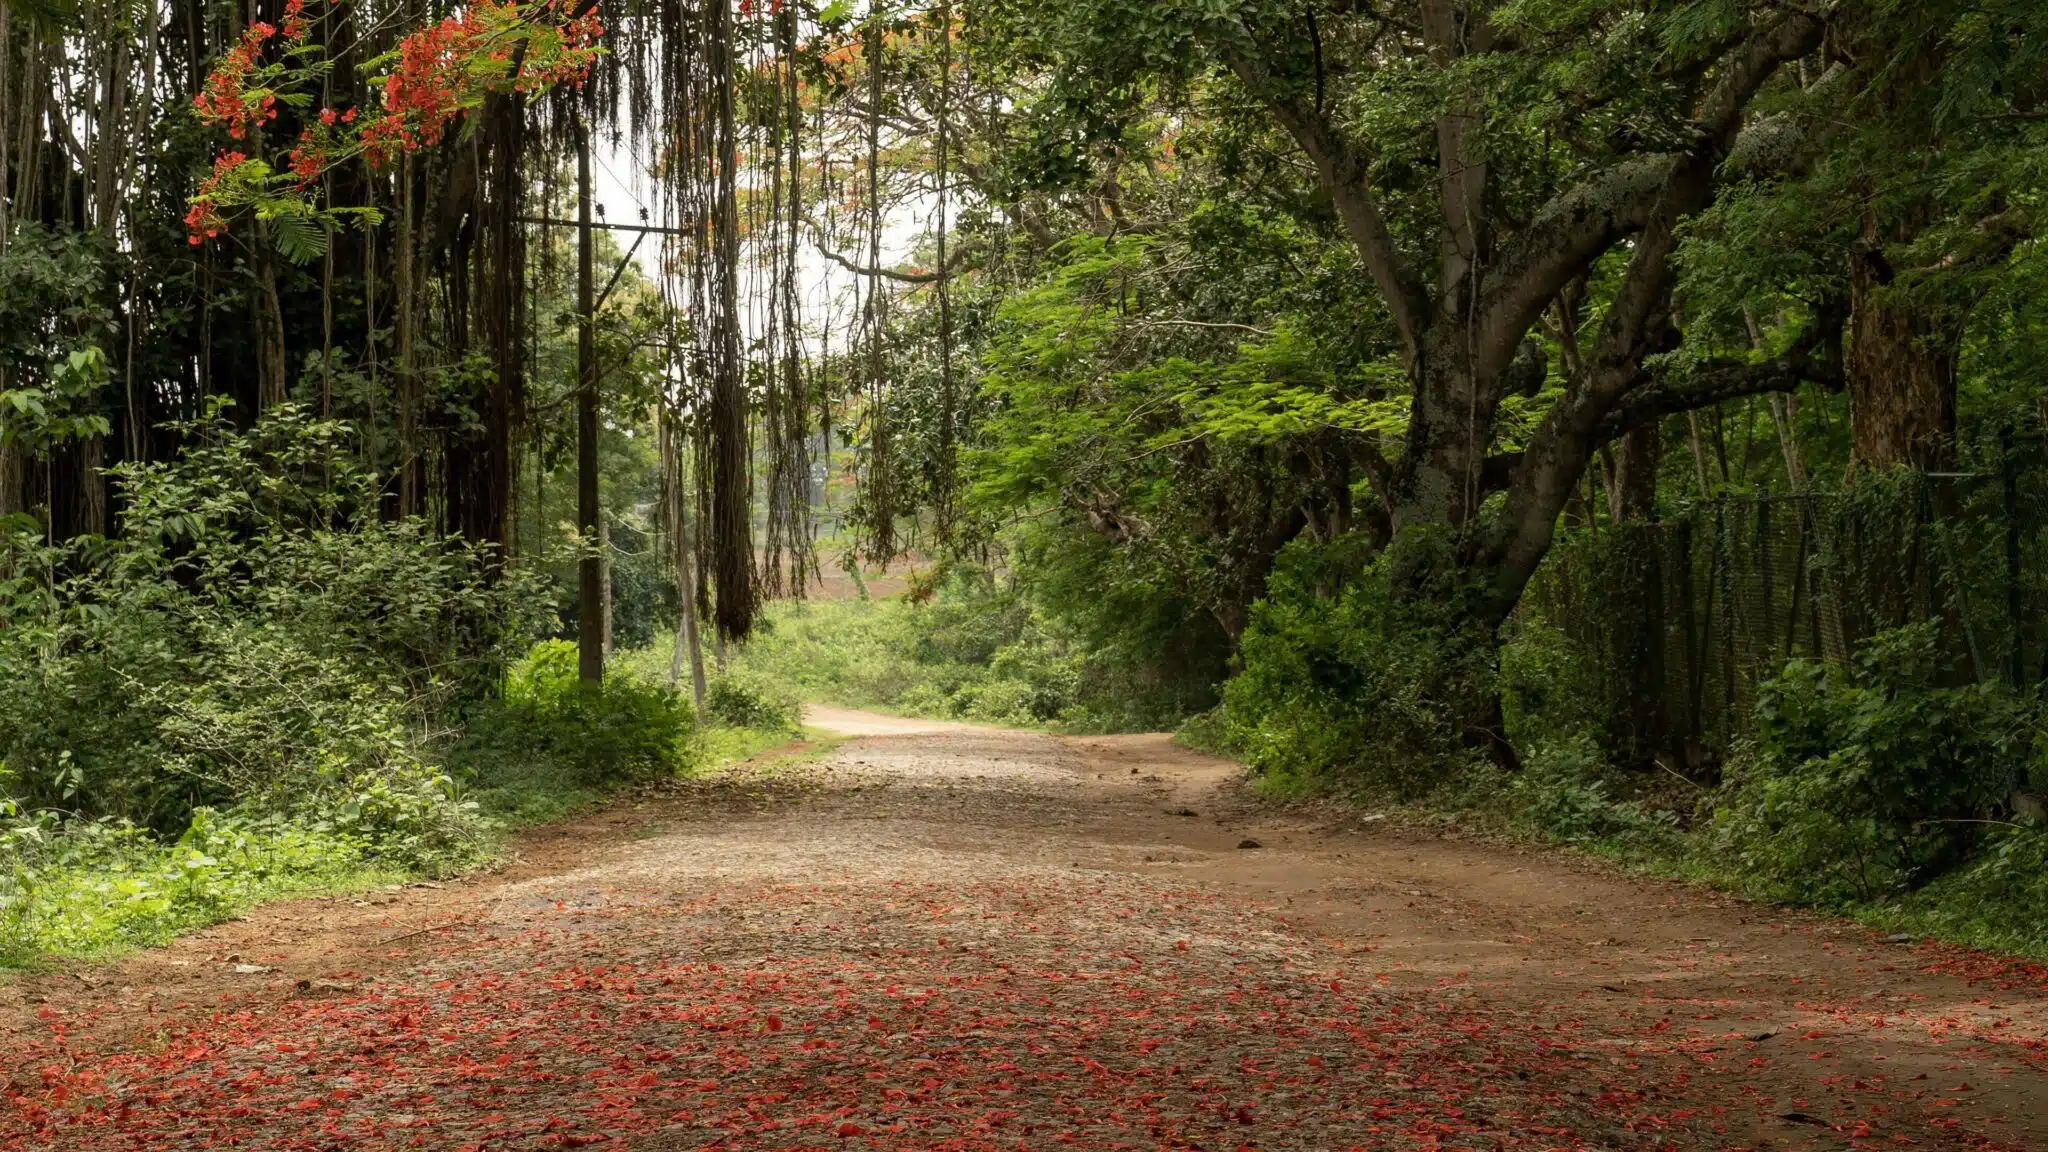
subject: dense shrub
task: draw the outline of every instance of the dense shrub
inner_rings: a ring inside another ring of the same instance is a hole
[[[0,522],[0,953],[0,963],[52,949],[77,952],[152,941],[265,897],[372,875],[438,873],[475,863],[490,848],[486,820],[434,762],[441,736],[494,691],[504,667],[536,630],[546,602],[527,573],[503,566],[488,548],[438,536],[419,521],[384,519],[377,481],[356,463],[346,428],[280,405],[246,431],[236,431],[219,412],[177,429],[187,448],[174,461],[114,469],[123,535],[48,545],[41,526],[21,516]]]
[[[1242,645],[1242,672],[1226,687],[1220,721],[1214,727],[1221,744],[1279,787],[1338,787],[1403,798],[1419,797],[1467,772],[1471,765],[1463,703],[1481,698],[1494,683],[1487,646],[1397,605],[1389,594],[1385,559],[1374,560],[1353,577],[1354,560],[1342,550],[1298,544],[1284,552],[1271,580],[1269,598],[1257,605]]]
[[[1797,660],[1759,687],[1756,737],[1730,767],[1726,799],[1715,817],[1715,833],[1743,874],[1770,893],[1828,902],[1869,901],[1926,883],[1961,862],[2018,785],[2025,783],[2037,754],[2038,715],[2031,704],[1997,683],[1960,683],[1938,657],[1936,622],[1925,622],[1878,635],[1862,647],[1852,668],[1834,668]]]
[[[1517,621],[1500,654],[1499,686],[1507,735],[1518,748],[1532,748],[1542,742],[1576,737],[1597,731],[1602,713],[1589,665],[1581,652],[1576,651],[1558,628],[1532,613]]]
[[[1221,597],[1234,612],[1235,596],[1219,587],[1191,590],[1184,577],[1199,572],[1205,585],[1237,584],[1244,578],[1237,565],[1200,552],[1183,553],[1178,540],[1150,540],[1142,547],[1116,547],[1097,531],[1078,525],[1047,524],[1022,528],[1014,535],[1015,594],[1075,656],[1056,679],[1098,727],[1117,729],[1165,729],[1216,705],[1218,688],[1230,676],[1234,643],[1212,598]],[[1018,654],[1035,655],[1025,646]]]
[[[1583,736],[1539,742],[1526,752],[1523,769],[1499,781],[1500,799],[1511,822],[1556,841],[1638,849],[1678,847],[1678,816],[1667,810],[1647,808],[1641,801],[1617,797],[1611,777],[1615,772],[1592,739]]]
[[[577,647],[568,641],[552,640],[536,644],[506,675],[502,700],[475,720],[465,762],[487,779],[492,766],[507,760],[545,761],[577,786],[590,787],[623,780],[651,779],[675,774],[692,764],[695,720],[688,702],[664,683],[620,669],[613,670],[596,689],[586,688],[578,678]]]
[[[1018,725],[1053,725],[1079,730],[1124,730],[1172,725],[1181,715],[1135,684],[1135,674],[1111,656],[1092,652],[1038,609],[1025,591],[961,564],[940,572],[922,603],[902,599],[783,603],[770,607],[763,630],[738,654],[734,665],[747,684],[773,684],[802,698],[922,715]]]
[[[90,538],[48,548],[32,525],[16,520],[0,545],[0,758],[24,807],[128,819],[165,835],[179,835],[198,809],[251,805],[267,811],[298,810],[352,793],[364,778],[417,779],[416,731],[487,685],[533,624],[534,589],[516,572],[500,572],[487,549],[434,536],[416,522],[387,523],[377,513],[375,480],[351,463],[344,429],[286,406],[272,410],[248,433],[237,433],[218,416],[180,429],[193,446],[174,462],[126,466],[115,472],[125,531],[117,542]]]
[[[801,705],[796,699],[775,691],[762,682],[736,673],[729,673],[711,680],[707,686],[705,705],[706,720],[729,727],[755,729],[767,732],[795,732],[799,728]]]

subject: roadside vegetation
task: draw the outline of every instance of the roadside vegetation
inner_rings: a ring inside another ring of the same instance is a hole
[[[622,660],[595,693],[578,683],[573,644],[532,638],[552,624],[552,590],[539,572],[500,564],[490,552],[375,513],[375,486],[353,461],[346,427],[285,407],[243,433],[217,416],[179,429],[193,445],[174,462],[122,469],[116,485],[129,529],[121,538],[54,545],[18,526],[0,541],[0,608],[0,966],[28,964],[47,954],[96,955],[154,943],[267,899],[452,874],[489,863],[512,830],[568,814],[625,786],[662,780],[787,739],[795,724],[790,709],[720,682],[706,723],[664,679]]]
[[[1147,679],[1130,679],[1131,668],[1066,621],[1049,616],[1018,588],[968,564],[948,564],[918,572],[910,594],[882,599],[798,600],[770,605],[756,635],[734,660],[735,683],[766,685],[814,701],[902,714],[1077,731],[1147,730],[1175,723],[1188,704]]]

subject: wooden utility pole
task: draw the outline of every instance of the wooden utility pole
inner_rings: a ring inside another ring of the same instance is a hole
[[[598,440],[598,372],[595,332],[594,234],[591,224],[590,148],[587,128],[579,111],[576,122],[578,157],[578,258],[577,521],[580,537],[586,548],[597,538],[599,526]],[[579,680],[588,688],[602,683],[605,659],[603,628],[603,562],[597,554],[587,552],[579,563],[579,621],[578,626]]]

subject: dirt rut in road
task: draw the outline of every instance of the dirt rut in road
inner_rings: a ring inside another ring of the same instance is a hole
[[[1958,952],[1883,941],[1853,926],[1783,914],[1545,854],[1438,837],[1360,812],[1305,814],[1265,808],[1242,792],[1234,767],[1152,736],[1076,739],[821,709],[810,720],[853,736],[815,760],[785,760],[668,791],[529,838],[506,873],[362,900],[285,903],[112,966],[39,974],[3,991],[0,1147],[521,1148],[1467,1148],[2047,1148],[2043,972]]]

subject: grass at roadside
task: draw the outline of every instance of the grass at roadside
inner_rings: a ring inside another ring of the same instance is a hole
[[[292,822],[208,816],[175,843],[164,844],[112,823],[65,829],[47,858],[34,868],[10,869],[4,878],[6,901],[0,907],[0,968],[27,968],[53,956],[97,958],[166,942],[182,932],[236,916],[255,903],[300,896],[358,891],[419,876],[418,870],[367,854],[360,843],[326,829]]]
[[[55,957],[103,959],[168,942],[180,934],[237,916],[260,903],[307,896],[348,894],[484,866],[497,857],[508,833],[559,821],[606,801],[617,788],[575,784],[539,761],[497,774],[487,787],[461,794],[460,803],[475,804],[484,830],[473,850],[456,860],[409,860],[387,854],[323,822],[209,813],[176,842],[165,844],[130,827],[104,822],[49,828],[36,865],[0,873],[0,969],[31,967]],[[694,772],[754,757],[797,738],[789,729],[755,729],[715,726],[702,729]]]
[[[808,730],[793,730],[786,728],[752,728],[717,726],[704,731],[705,770],[714,770],[724,766],[752,759],[783,745],[808,737]]]

